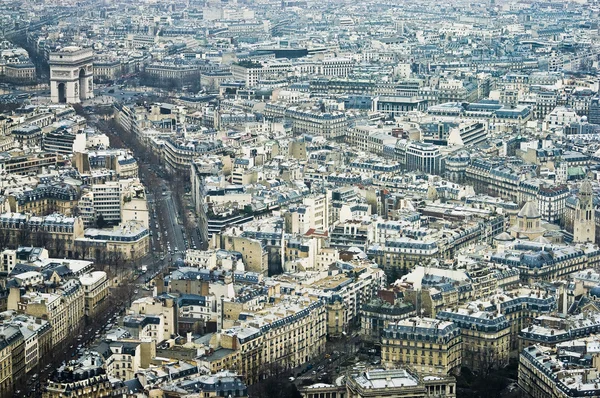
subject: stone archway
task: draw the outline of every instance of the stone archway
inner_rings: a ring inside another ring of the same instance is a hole
[[[88,87],[87,86],[88,83],[86,75],[85,69],[81,68],[79,72],[79,97],[81,101],[86,100],[87,98]]]
[[[61,103],[65,103],[67,102],[66,93],[66,87],[65,83],[61,83],[63,82],[57,84],[59,85],[57,86],[58,90],[58,102]]]

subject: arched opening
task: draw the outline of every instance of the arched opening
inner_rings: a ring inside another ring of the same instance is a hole
[[[66,91],[65,83],[59,83],[57,87],[58,89],[58,102],[61,103],[66,103],[66,96],[65,89]]]
[[[85,76],[85,69],[81,68],[79,74],[79,97],[82,101],[88,98],[87,97],[86,95],[88,90],[87,84],[87,80]]]

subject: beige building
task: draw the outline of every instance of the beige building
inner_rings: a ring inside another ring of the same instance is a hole
[[[447,375],[459,371],[462,363],[462,339],[459,327],[452,322],[428,318],[413,318],[392,323],[383,330],[381,337],[381,352],[382,362],[386,367],[409,366],[421,375]]]
[[[52,327],[52,343],[54,347],[71,335],[79,330],[85,311],[85,302],[83,289],[78,281],[74,280],[69,280],[62,285],[55,293],[41,293],[33,292],[23,295],[18,305],[18,310],[25,313],[48,321]]]
[[[85,303],[85,315],[89,317],[96,315],[98,311],[102,309],[106,298],[109,292],[109,283],[107,275],[104,271],[93,271],[80,277],[79,280],[83,288]]]
[[[177,332],[177,311],[175,303],[173,299],[160,300],[152,297],[144,297],[134,301],[131,305],[130,310],[131,313],[141,315],[145,315],[160,316],[163,320],[161,330],[157,332],[156,336],[163,336],[163,339],[154,339],[158,342],[169,338]]]
[[[28,373],[37,367],[39,363],[46,363],[50,359],[49,355],[52,349],[52,329],[50,323],[45,320],[22,314],[19,314],[3,322],[6,325],[11,325],[19,328],[23,336],[25,343],[25,350],[24,354],[25,364],[25,372]]]
[[[56,257],[73,257],[75,252],[75,240],[83,235],[84,228],[82,220],[78,217],[67,217],[58,213],[42,217],[32,216],[28,214],[12,213],[0,214],[0,228],[9,238],[9,246],[14,246],[35,245],[36,241],[41,234],[49,244],[47,245],[51,254]]]
[[[591,337],[572,340],[562,343],[555,348],[546,347],[539,345],[535,345],[525,348],[521,353],[519,359],[518,384],[521,390],[531,397],[557,398],[576,397],[595,397],[600,396],[600,379],[598,375],[599,358],[597,337]]]
[[[220,247],[225,250],[241,252],[243,262],[246,267],[246,271],[255,272],[266,276],[268,272],[268,254],[264,249],[261,242],[255,239],[238,236],[223,235],[220,239],[221,243]],[[217,236],[217,241],[219,240]]]
[[[5,340],[0,339],[0,397],[9,397],[12,393],[13,388],[12,367],[12,357],[11,353],[12,351],[10,343]]]
[[[124,261],[130,261],[139,259],[147,255],[149,251],[149,230],[137,221],[130,221],[109,229],[98,229],[90,228],[86,230],[84,236],[76,239],[75,243],[77,252],[86,258],[94,258],[98,261],[104,260],[117,259]]]
[[[57,162],[63,158],[60,154],[46,152],[38,153],[30,153],[26,154],[22,152],[20,153],[11,153],[8,158],[0,159],[0,170],[4,171],[8,174],[13,174],[24,175],[37,174],[45,167],[56,166]]]
[[[127,388],[125,385],[111,382],[103,367],[103,361],[100,355],[93,351],[61,367],[48,382],[42,396],[44,398],[101,398],[111,396],[122,396],[127,394]]]
[[[140,342],[122,341],[116,341],[106,344],[106,347],[101,344],[100,349],[104,350],[106,372],[109,376],[125,380],[129,380],[134,378],[136,373],[141,367],[142,351]]]
[[[1,325],[0,330],[0,396],[5,397],[13,396],[13,388],[16,383],[25,376],[25,342],[24,337],[19,328],[19,327],[11,325]]]
[[[121,222],[126,223],[133,221],[140,223],[146,228],[149,228],[149,214],[145,190],[144,186],[140,184],[132,185],[125,189],[125,191],[122,197],[121,214]]]
[[[437,319],[453,322],[460,328],[462,337],[462,365],[476,371],[488,372],[494,369],[498,369],[508,365],[510,351],[511,331],[510,324],[504,315],[492,312],[478,310],[476,305],[472,304],[465,308],[459,308],[455,310],[440,311],[437,315]]]
[[[28,62],[22,63],[9,63],[4,66],[4,77],[11,81],[22,82],[34,82],[36,78],[36,68],[32,63]]]
[[[411,303],[399,301],[393,304],[376,297],[363,305],[360,311],[361,323],[361,337],[363,341],[367,341],[379,344],[382,331],[388,327],[392,323],[415,316],[416,314],[414,307]]]
[[[239,364],[234,368],[245,375],[247,384],[255,383],[264,377],[288,369],[294,368],[319,357],[325,351],[326,327],[326,309],[321,301],[303,298],[298,298],[294,300],[286,300],[258,311],[242,325],[233,327],[214,335],[210,346],[239,351]]]
[[[452,398],[456,397],[456,380],[451,376],[431,377],[424,377],[402,368],[394,368],[392,369],[372,369],[356,374],[348,375],[344,385],[338,386],[321,383],[304,387],[299,389],[303,398],[417,398],[440,397]]]

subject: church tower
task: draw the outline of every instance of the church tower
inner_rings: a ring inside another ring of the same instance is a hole
[[[591,184],[589,181],[585,181],[581,184],[575,209],[575,216],[573,220],[573,242],[578,243],[595,242],[595,212],[593,204],[593,193]]]

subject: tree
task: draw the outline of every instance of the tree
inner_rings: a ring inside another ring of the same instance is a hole
[[[3,250],[7,248],[10,243],[10,232],[6,230],[2,229],[0,229],[0,250]]]
[[[284,377],[273,376],[252,385],[248,389],[248,397],[274,398],[300,398],[301,395],[294,384]]]
[[[56,236],[53,241],[54,245],[54,255],[57,257],[62,257],[65,251],[65,244],[66,242],[62,237]]]
[[[100,213],[97,217],[96,222],[96,226],[101,229],[105,228],[107,225],[107,223],[104,218],[102,214]]]
[[[31,232],[29,228],[24,227],[20,229],[17,235],[17,241],[15,242],[17,246],[31,245]]]
[[[49,234],[45,231],[41,230],[35,232],[34,237],[35,246],[38,247],[46,247],[47,243],[49,242],[50,238]]]
[[[394,266],[390,266],[386,271],[388,285],[390,285],[396,282],[399,278],[401,276],[398,270],[398,267]]]

